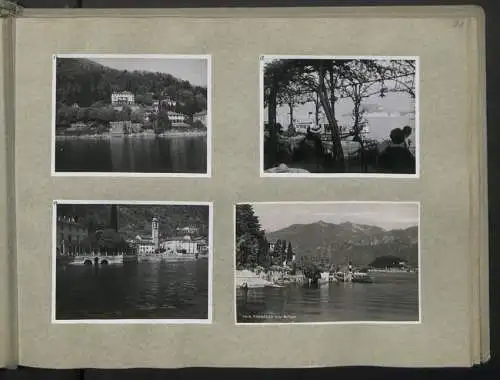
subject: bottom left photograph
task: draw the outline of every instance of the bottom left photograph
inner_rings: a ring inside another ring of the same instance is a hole
[[[53,203],[53,244],[52,323],[211,323],[212,263],[212,203],[203,202],[75,201],[60,200]]]

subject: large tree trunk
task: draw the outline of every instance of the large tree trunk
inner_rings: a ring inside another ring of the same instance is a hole
[[[290,116],[290,120],[289,125],[293,125],[294,116],[293,114],[293,110],[294,108],[292,103],[288,103]]]
[[[330,73],[330,83],[332,91],[329,98],[325,82],[327,71],[325,67],[321,64],[319,68],[319,90],[318,94],[327,118],[331,129],[332,147],[332,153],[333,169],[337,172],[344,172],[344,157],[339,128],[335,115],[335,95],[333,92],[334,85],[333,80],[333,73]]]
[[[319,97],[319,96],[316,92],[316,99],[314,103],[315,103],[315,119],[316,125],[319,125],[319,114],[321,103]]]
[[[273,79],[273,84],[270,89],[269,99],[268,104],[268,119],[270,135],[269,142],[269,148],[267,152],[268,156],[268,161],[273,167],[275,164],[277,159],[278,143],[278,135],[276,119],[277,97],[277,86],[276,79]]]

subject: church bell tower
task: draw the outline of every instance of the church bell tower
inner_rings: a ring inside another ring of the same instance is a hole
[[[156,249],[157,251],[160,247],[159,246],[159,223],[158,218],[154,217],[152,221],[152,238],[155,251]]]

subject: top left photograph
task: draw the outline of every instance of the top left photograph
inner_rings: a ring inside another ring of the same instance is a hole
[[[53,56],[52,176],[204,177],[211,177],[211,57],[206,55],[121,55],[59,54]]]

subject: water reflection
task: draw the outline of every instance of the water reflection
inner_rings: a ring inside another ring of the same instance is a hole
[[[378,273],[373,276],[375,280],[374,284],[346,283],[323,285],[317,287],[301,286],[293,284],[283,288],[269,288],[249,289],[246,298],[242,289],[237,289],[237,322],[249,322],[253,323],[264,322],[324,322],[347,321],[418,321],[419,317],[418,290],[418,273]]]
[[[119,138],[99,139],[79,138],[57,139],[55,149],[56,171],[61,172],[132,172],[155,173],[185,173],[202,174],[207,172],[207,136],[191,136],[189,137],[159,138]]]
[[[99,266],[77,266],[57,267],[56,278],[56,319],[62,320],[73,319],[208,319],[208,260],[199,260],[191,262],[163,262]]]

